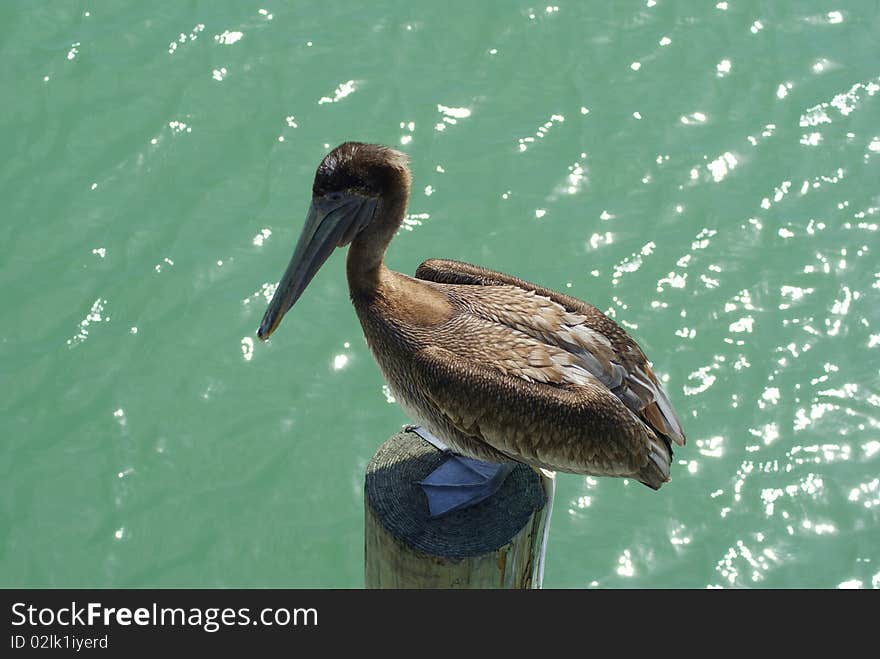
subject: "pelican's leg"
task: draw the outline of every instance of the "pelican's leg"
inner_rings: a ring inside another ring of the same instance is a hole
[[[516,463],[491,463],[460,456],[451,452],[444,442],[420,426],[406,427],[440,450],[448,454],[448,458],[436,469],[419,483],[427,496],[430,516],[436,518],[457,510],[475,505],[493,495],[516,466]]]
[[[451,453],[450,448],[439,438],[431,433],[425,428],[421,426],[413,424],[408,424],[402,427],[405,432],[413,432],[418,435],[427,442],[439,450],[446,453]]]
[[[417,434],[426,441],[442,451],[447,452],[449,451],[449,447],[441,440],[423,427],[416,424],[405,424],[401,427],[403,432],[413,432]]]

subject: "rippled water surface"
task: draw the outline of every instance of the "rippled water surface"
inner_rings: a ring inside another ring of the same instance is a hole
[[[396,145],[412,155],[415,186],[407,223],[389,252],[389,266],[410,274],[425,257],[454,258],[509,272],[593,302],[633,333],[662,375],[690,439],[677,453],[672,482],[656,493],[637,483],[560,474],[544,584],[555,587],[880,587],[880,232],[880,12],[875,1],[571,2],[541,7],[517,2],[125,2],[92,2],[5,2],[0,5],[0,145],[0,284],[3,294],[0,340],[0,581],[1,585],[202,586],[250,585],[356,587],[362,584],[362,481],[365,464],[381,442],[408,420],[386,394],[347,297],[342,253],[331,259],[269,344],[255,342],[255,329],[304,219],[314,168],[327,149],[348,138]]]

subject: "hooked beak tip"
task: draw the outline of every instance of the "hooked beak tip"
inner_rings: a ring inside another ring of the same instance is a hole
[[[257,330],[257,336],[260,341],[264,342],[268,340],[273,332],[275,328],[269,324],[264,322]]]

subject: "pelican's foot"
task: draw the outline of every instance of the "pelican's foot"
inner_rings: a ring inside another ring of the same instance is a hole
[[[423,480],[419,482],[427,497],[430,516],[436,518],[457,510],[472,506],[492,496],[501,486],[506,478],[516,467],[516,463],[491,463],[451,454],[444,462]]]

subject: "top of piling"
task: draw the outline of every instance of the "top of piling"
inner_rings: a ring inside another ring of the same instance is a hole
[[[426,495],[418,484],[445,460],[445,455],[414,432],[404,431],[393,436],[380,447],[367,466],[364,499],[387,531],[410,548],[434,556],[456,559],[482,555],[496,550],[509,543],[526,524],[534,513],[543,507],[545,499],[539,475],[526,465],[519,464],[492,497],[473,506],[433,519],[429,516]]]

